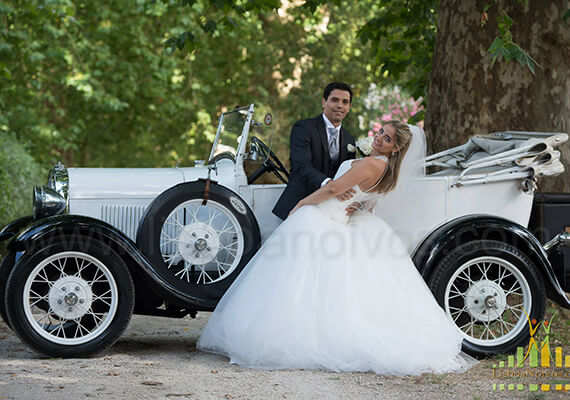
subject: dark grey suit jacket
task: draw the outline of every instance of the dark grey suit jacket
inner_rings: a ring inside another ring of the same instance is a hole
[[[316,117],[296,122],[292,129],[290,137],[290,159],[291,169],[288,184],[272,211],[276,215],[282,219],[286,218],[291,210],[300,200],[318,189],[326,177],[333,177],[342,161],[355,158],[355,152],[348,152],[347,145],[356,143],[349,132],[341,127],[339,146],[339,162],[331,168],[331,163],[328,144],[328,138],[322,114]]]

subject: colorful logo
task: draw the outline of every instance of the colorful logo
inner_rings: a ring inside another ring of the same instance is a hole
[[[536,378],[550,383],[528,383],[528,391],[570,391],[570,371],[565,370],[570,367],[570,355],[563,356],[562,347],[554,347],[554,357],[551,352],[550,338],[552,323],[559,312],[554,313],[550,320],[537,322],[535,318],[531,320],[527,312],[523,309],[528,321],[530,337],[528,347],[517,347],[516,355],[508,355],[507,366],[503,360],[493,366],[493,378],[515,378],[519,379],[528,378]],[[520,390],[525,390],[525,384],[520,383],[516,384],[493,384],[493,390]],[[539,330],[542,326],[541,338],[539,338]]]

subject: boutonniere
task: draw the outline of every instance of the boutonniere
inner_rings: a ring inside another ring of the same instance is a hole
[[[375,137],[371,136],[365,136],[367,137],[362,137],[357,140],[356,140],[355,144],[356,146],[349,144],[347,146],[347,150],[350,152],[354,152],[358,149],[360,153],[364,156],[368,156],[371,153],[372,149],[372,143]]]

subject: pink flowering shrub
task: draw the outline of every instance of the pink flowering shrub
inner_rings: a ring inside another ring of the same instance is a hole
[[[363,112],[358,117],[360,129],[368,131],[368,135],[372,136],[382,128],[383,123],[395,119],[407,122],[413,116],[423,110],[422,98],[416,99],[407,95],[397,86],[380,88],[372,82],[369,87],[367,96],[363,100]],[[413,122],[417,125],[423,127],[423,120]]]

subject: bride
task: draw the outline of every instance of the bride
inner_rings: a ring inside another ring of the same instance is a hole
[[[375,136],[370,157],[342,162],[334,180],[300,201],[285,220],[250,261],[220,301],[210,318],[197,344],[198,349],[228,356],[232,363],[259,369],[322,369],[336,371],[373,371],[380,374],[407,374],[418,375],[424,372],[439,373],[464,370],[475,362],[461,352],[462,337],[453,323],[449,321],[417,271],[399,238],[383,220],[362,209],[352,213],[346,211],[346,204],[335,197],[351,189],[355,191],[352,200],[371,208],[377,200],[398,191],[398,176],[409,178],[425,148],[423,136],[413,135],[407,125],[398,121],[390,121]]]

